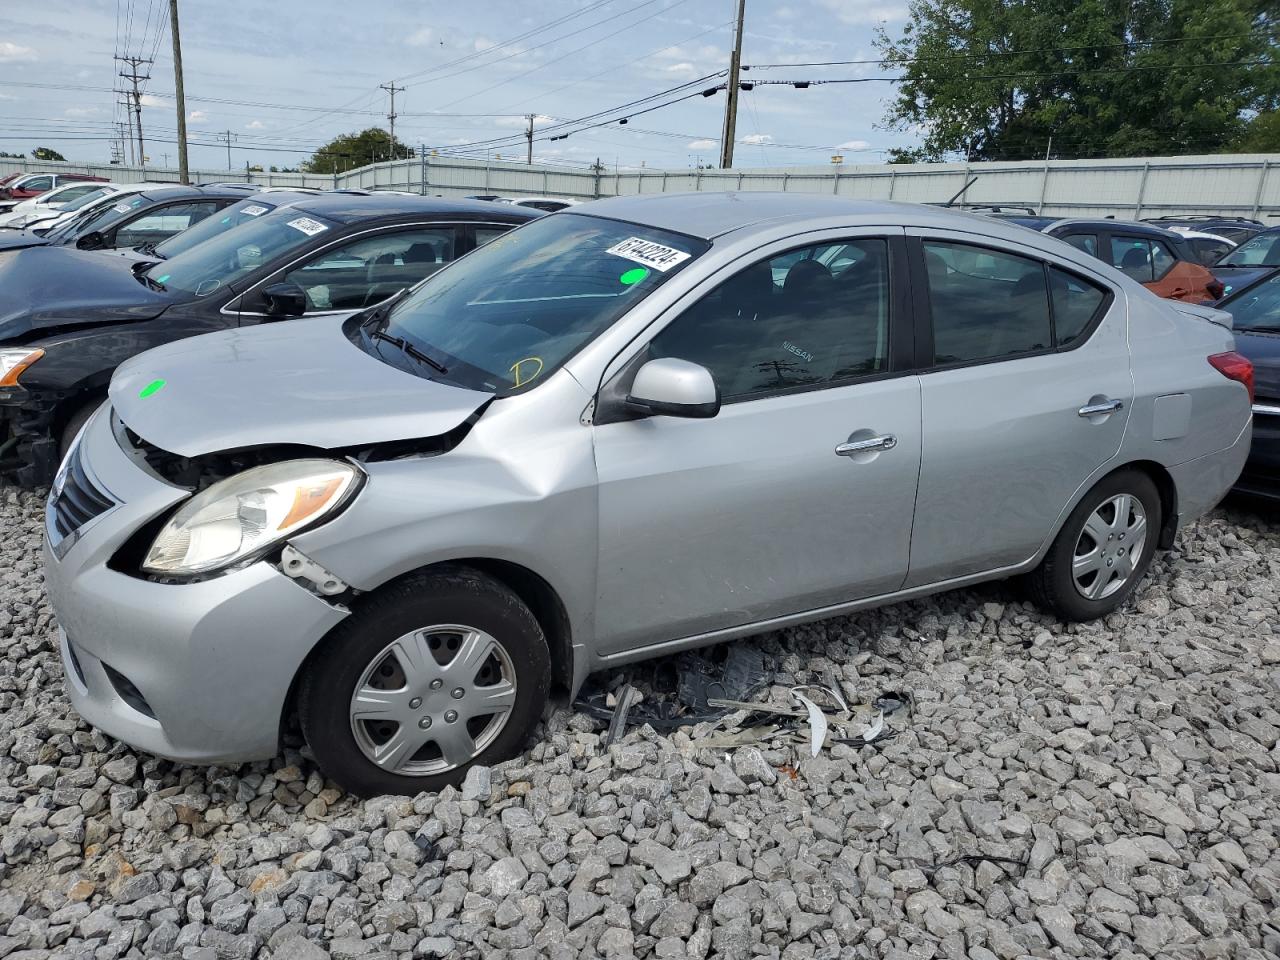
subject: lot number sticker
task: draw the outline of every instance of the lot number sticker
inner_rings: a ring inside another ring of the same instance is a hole
[[[302,232],[308,236],[313,236],[327,229],[327,226],[313,219],[306,217],[301,217],[287,222],[289,226]]]
[[[689,258],[691,254],[661,244],[635,237],[631,237],[610,248],[605,252],[633,261],[661,272],[666,272]]]
[[[250,205],[243,208],[242,212],[246,215],[256,217],[268,212],[268,208],[260,205]]]

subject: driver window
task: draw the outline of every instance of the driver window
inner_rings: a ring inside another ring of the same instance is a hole
[[[455,232],[453,227],[420,228],[368,237],[323,251],[302,265],[289,271],[280,279],[299,285],[307,295],[308,311],[341,310],[359,310],[373,305],[407,287],[415,285],[454,258]]]
[[[132,247],[148,242],[158,242],[185,230],[214,212],[218,205],[210,201],[197,201],[172,205],[144,214],[131,222],[121,226],[117,232],[115,243],[117,247]]]
[[[757,262],[724,281],[665,328],[650,344],[651,357],[679,357],[707,367],[715,378],[725,402],[765,396],[793,388],[843,383],[888,369],[888,249],[884,239],[858,239],[806,247]]]

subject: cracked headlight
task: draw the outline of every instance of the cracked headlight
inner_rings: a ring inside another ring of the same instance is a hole
[[[317,523],[346,503],[358,488],[364,476],[351,464],[325,459],[301,459],[255,467],[215,483],[186,501],[164,525],[149,549],[142,566],[146,573],[181,576],[213,572],[270,549],[291,535]]]

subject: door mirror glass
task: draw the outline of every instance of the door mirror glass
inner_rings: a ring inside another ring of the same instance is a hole
[[[76,242],[76,248],[84,250],[97,250],[104,249],[108,244],[106,236],[103,232],[94,230],[80,237]]]
[[[720,394],[712,374],[704,367],[689,361],[675,358],[659,358],[645,363],[637,372],[627,399],[629,405],[643,408],[652,414],[691,418],[708,418],[716,416],[720,408]]]
[[[294,317],[303,315],[307,308],[306,295],[302,288],[293,283],[282,282],[269,285],[263,289],[262,294],[269,315],[276,317]]]

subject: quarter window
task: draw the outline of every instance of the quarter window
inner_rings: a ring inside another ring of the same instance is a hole
[[[1163,241],[1151,240],[1153,275],[1157,280],[1165,276],[1177,261],[1177,257]]]
[[[924,247],[927,269],[934,344],[934,363],[948,364],[1007,358],[1048,349],[1052,344],[1049,300],[1044,267],[1040,261],[967,244],[926,241]]]
[[[358,310],[376,303],[424,279],[454,258],[455,234],[452,227],[397,232],[368,237],[325,251],[304,265],[289,271],[282,279],[300,286],[306,294],[308,310]]]
[[[665,328],[650,344],[650,357],[678,357],[703,365],[713,373],[724,401],[756,398],[791,389],[841,383],[886,370],[888,360],[889,276],[887,243],[882,239],[861,239],[811,246],[756,262],[724,281]]]
[[[1050,266],[1049,271],[1054,327],[1057,346],[1064,346],[1076,341],[1089,326],[1105,299],[1105,292],[1091,283],[1075,275]]]
[[[1074,247],[1091,256],[1097,257],[1097,237],[1091,234],[1072,234],[1061,237],[1065,242]]]

